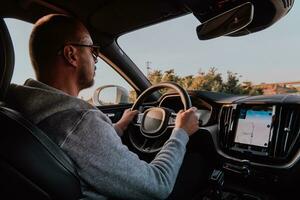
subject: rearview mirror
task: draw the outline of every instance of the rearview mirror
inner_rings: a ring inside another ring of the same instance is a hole
[[[226,35],[233,33],[244,28],[252,22],[253,18],[254,11],[254,7],[252,3],[248,2],[243,4],[242,4],[216,16],[203,23],[197,27],[197,34],[199,39],[202,40],[206,40]]]

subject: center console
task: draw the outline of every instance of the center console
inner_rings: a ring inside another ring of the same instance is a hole
[[[230,148],[232,151],[236,151],[240,152],[244,154],[251,154],[261,156],[269,156],[270,152],[271,143],[273,138],[273,133],[275,110],[276,106],[268,106],[246,105],[239,107],[239,108],[235,117],[233,120],[233,126],[232,130],[234,134],[232,144]]]
[[[299,158],[298,147],[300,136],[300,130],[299,126],[300,118],[300,106],[294,104],[286,105],[271,103],[265,104],[242,103],[238,104],[223,105],[219,118],[219,131],[218,140],[222,152],[227,155],[238,160],[244,160],[261,165],[269,165],[292,164]]]
[[[228,101],[224,101],[220,110],[218,118],[218,126],[210,127],[209,128],[217,154],[217,163],[210,177],[210,188],[206,195],[207,199],[214,199],[225,200],[229,199],[274,200],[292,199],[295,195],[299,195],[298,187],[300,183],[300,95],[277,95],[275,96],[263,96],[243,97],[237,100]]]

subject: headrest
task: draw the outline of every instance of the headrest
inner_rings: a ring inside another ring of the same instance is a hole
[[[1,17],[0,20],[0,101],[3,101],[4,98],[9,85],[13,74],[14,64],[14,51],[13,46],[9,32],[5,23],[3,19]]]

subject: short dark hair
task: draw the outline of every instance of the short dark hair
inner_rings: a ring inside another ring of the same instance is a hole
[[[44,71],[42,70],[52,64],[54,61],[60,48],[62,48],[65,43],[74,41],[78,40],[80,36],[77,35],[79,27],[81,23],[73,17],[65,15],[59,14],[51,14],[43,17],[36,22],[31,34],[29,44],[29,49],[31,61],[35,71],[37,78]]]

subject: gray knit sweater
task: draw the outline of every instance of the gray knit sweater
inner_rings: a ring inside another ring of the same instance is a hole
[[[74,162],[80,177],[84,198],[89,199],[107,199],[107,197],[112,197],[126,199],[165,199],[170,193],[175,183],[177,175],[185,153],[185,148],[189,138],[186,132],[182,129],[174,129],[170,138],[164,145],[162,149],[151,163],[147,163],[141,160],[122,143],[111,122],[101,111],[82,100],[68,95],[61,91],[34,80],[28,79],[24,86],[15,85],[11,85],[8,95],[8,101],[13,106],[32,122],[40,127],[53,141],[59,145]]]

